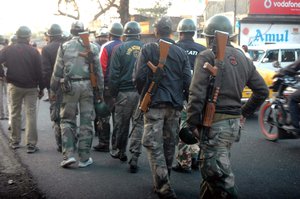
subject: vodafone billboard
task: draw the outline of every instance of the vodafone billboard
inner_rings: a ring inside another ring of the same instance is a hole
[[[300,15],[300,1],[298,0],[250,0],[250,5],[249,14],[262,14],[281,15]]]

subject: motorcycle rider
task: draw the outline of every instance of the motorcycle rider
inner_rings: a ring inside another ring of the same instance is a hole
[[[299,124],[300,118],[300,110],[299,106],[300,100],[300,89],[297,89],[289,98],[289,109],[291,117],[292,123],[293,128],[291,130],[295,132],[300,135],[300,128]],[[281,77],[285,75],[293,76],[297,74],[297,73],[300,69],[300,59],[289,65],[284,68],[280,69],[278,73],[273,76],[273,80],[276,77]]]

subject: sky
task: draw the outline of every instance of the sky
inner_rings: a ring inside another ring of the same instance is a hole
[[[14,33],[21,25],[25,25],[29,27],[33,32],[38,31],[46,31],[53,23],[57,23],[62,26],[62,29],[68,31],[71,24],[74,20],[70,18],[56,16],[53,14],[57,12],[57,0],[1,0],[0,25],[0,34]],[[172,0],[172,5],[170,9],[168,14],[175,16],[200,15],[203,11],[203,7],[200,2],[202,0]],[[88,21],[92,18],[91,15],[94,8],[89,4],[85,3],[89,0],[82,1],[88,6],[83,8],[84,12],[81,13],[81,20],[87,25]],[[145,7],[153,5],[156,0],[130,0],[130,5],[138,6],[141,5]],[[133,6],[130,6],[130,10],[133,11]],[[163,1],[168,1],[166,0],[160,0]]]

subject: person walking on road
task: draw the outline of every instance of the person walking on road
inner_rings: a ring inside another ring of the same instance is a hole
[[[84,53],[86,49],[82,41],[79,36],[79,33],[84,31],[84,27],[83,23],[79,21],[72,22],[71,31],[73,38],[69,41],[65,42],[58,50],[57,58],[51,80],[50,87],[50,99],[55,101],[57,88],[60,86],[63,92],[63,99],[60,110],[60,115],[61,121],[60,125],[62,134],[62,148],[63,160],[60,165],[64,168],[67,168],[76,162],[75,156],[76,148],[79,156],[79,162],[78,167],[87,167],[93,163],[90,152],[93,139],[93,122],[95,118],[95,114],[93,90],[91,83],[89,65],[85,57],[80,55],[80,53]],[[97,85],[101,98],[103,91],[103,76],[98,57],[99,53],[97,46],[94,44],[90,43],[91,55],[87,58],[94,63],[94,71],[97,78]],[[80,118],[80,125],[77,133],[76,114],[77,110],[79,110]],[[78,150],[77,147],[77,139],[78,141]]]
[[[42,71],[46,87],[48,91],[48,95],[50,95],[50,82],[53,71],[54,66],[56,59],[58,49],[62,43],[63,42],[62,35],[62,31],[61,27],[57,24],[52,24],[48,31],[44,34],[46,34],[48,38],[48,44],[42,48]],[[61,152],[62,150],[61,137],[60,118],[59,116],[60,106],[62,99],[62,93],[60,88],[59,86],[55,92],[56,97],[56,101],[50,101],[50,117],[52,122],[53,120],[53,125],[56,143],[57,145],[57,151]]]
[[[114,22],[109,28],[109,35],[110,41],[105,43],[101,48],[100,53],[100,61],[102,68],[104,79],[104,101],[108,106],[112,113],[113,123],[114,121],[114,107],[116,103],[110,93],[109,89],[110,65],[111,58],[114,51],[115,47],[122,43],[121,38],[123,34],[123,25],[118,22]],[[101,128],[99,128],[98,135],[99,143],[93,148],[97,151],[102,152],[109,152],[110,134],[111,130],[109,120],[110,122],[110,116],[105,117],[101,119]],[[113,131],[111,138],[112,154],[116,149],[116,134],[114,130]]]
[[[177,46],[171,38],[172,28],[172,22],[169,16],[164,16],[159,19],[155,25],[155,34],[157,38],[165,41],[171,44],[169,50],[166,60],[160,60],[160,52],[158,42],[152,42],[144,45],[138,58],[134,77],[138,92],[142,94],[140,98],[143,98],[145,93],[143,91],[147,90],[151,81],[160,82],[157,86],[156,92],[152,94],[149,109],[144,115],[144,131],[142,139],[142,144],[147,150],[149,162],[151,168],[155,192],[157,193],[160,198],[177,198],[175,192],[171,186],[170,177],[175,150],[175,147],[178,141],[178,137],[180,113],[183,107],[183,101],[187,99],[189,86],[191,79],[191,70],[189,60],[185,51],[181,48]],[[147,61],[151,61],[156,66],[159,62],[164,65],[159,74],[153,74],[152,70],[147,65]]]
[[[238,196],[234,178],[230,163],[230,152],[232,144],[238,141],[246,118],[252,114],[264,101],[268,96],[269,91],[263,79],[256,69],[251,60],[246,57],[242,51],[233,47],[228,40],[225,50],[225,54],[223,64],[218,65],[215,61],[215,52],[213,51],[216,47],[215,40],[215,31],[227,32],[230,38],[234,37],[233,28],[229,19],[222,15],[215,15],[208,20],[205,25],[203,35],[206,37],[207,45],[210,49],[201,52],[196,59],[194,69],[194,73],[190,87],[187,109],[187,125],[200,142],[200,165],[202,177],[202,182],[200,188],[200,198],[210,199],[211,198],[237,198]],[[217,75],[220,75],[220,87],[215,109],[212,125],[208,131],[203,131],[202,120],[204,119],[203,113],[207,98],[207,92],[210,82],[210,72],[202,66],[207,62],[214,67],[216,63],[218,67]],[[241,101],[242,91],[246,85],[253,91],[251,98],[242,106]]]
[[[193,72],[194,64],[197,54],[207,48],[202,45],[197,43],[192,39],[197,29],[196,25],[192,19],[182,19],[179,23],[177,29],[178,34],[179,32],[179,40],[177,43],[177,45],[184,49],[188,55],[191,66],[191,69]],[[199,163],[198,158],[199,148],[198,144],[189,145],[184,143],[181,139],[179,139],[178,148],[178,152],[176,156],[176,160],[177,164],[172,168],[174,171],[186,173],[190,173],[192,169],[199,170]],[[183,110],[181,114],[181,123],[180,128],[186,128],[186,106],[187,102],[185,100]]]
[[[122,162],[127,161],[127,157],[126,152],[130,125],[130,121],[133,117],[136,110],[136,108],[139,103],[139,99],[140,97],[133,83],[132,78],[133,71],[135,63],[143,44],[140,40],[141,26],[135,21],[130,21],[125,24],[124,29],[124,35],[126,38],[124,42],[119,46],[115,50],[115,52],[112,56],[110,66],[110,74],[109,89],[112,97],[116,99],[115,101],[118,101],[124,99],[122,103],[115,104],[115,119],[113,127],[116,134],[116,145],[117,149],[115,153],[111,153],[113,158],[119,158]],[[130,148],[132,149],[133,156],[130,161],[133,166],[131,171],[136,172],[137,166],[137,161],[138,157],[141,152],[141,138],[142,130],[133,132],[139,133],[139,135],[134,134],[131,138],[136,140],[139,145],[136,147],[137,151],[133,151],[135,147]]]
[[[11,110],[11,122],[10,145],[12,149],[16,149],[20,147],[21,137],[21,119],[22,103],[24,103],[26,121],[25,134],[26,136],[25,143],[27,147],[27,153],[33,153],[37,151],[38,132],[37,131],[37,117],[36,119],[37,110],[36,106],[38,97],[40,99],[43,95],[44,83],[41,70],[41,56],[37,49],[30,45],[31,30],[26,26],[20,26],[16,33],[17,39],[17,43],[9,46],[1,51],[0,56],[0,64],[5,63],[5,67],[7,67],[7,78]]]

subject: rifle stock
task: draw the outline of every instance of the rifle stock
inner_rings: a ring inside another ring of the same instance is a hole
[[[171,43],[163,40],[159,40],[159,45],[160,53],[159,62],[157,66],[156,66],[150,61],[147,62],[147,66],[151,69],[152,73],[155,74],[157,70],[158,67],[162,69],[166,61]],[[143,112],[147,112],[149,108],[149,106],[151,102],[151,96],[154,94],[153,91],[154,88],[156,83],[153,81],[152,81],[148,89],[141,102],[140,103],[139,109]]]
[[[208,94],[206,106],[204,111],[204,115],[203,119],[202,124],[205,128],[206,129],[210,128],[212,124],[214,115],[215,114],[216,104],[220,88],[219,81],[216,85],[216,78],[218,74],[219,67],[220,69],[223,64],[223,62],[225,55],[225,51],[228,40],[228,33],[219,31],[215,32],[216,43],[216,47],[215,60],[216,66],[212,66],[208,63],[206,62],[203,67],[209,71],[211,75],[210,82],[208,90],[211,91]],[[218,77],[218,81],[222,77]]]
[[[83,44],[85,48],[85,52],[80,52],[79,55],[86,58],[88,60],[89,68],[89,74],[92,87],[93,88],[96,99],[99,99],[100,96],[99,95],[97,83],[97,77],[94,70],[94,63],[90,60],[93,59],[93,54],[90,47],[89,34],[89,32],[81,32],[83,33],[79,33],[79,35],[83,42]]]

